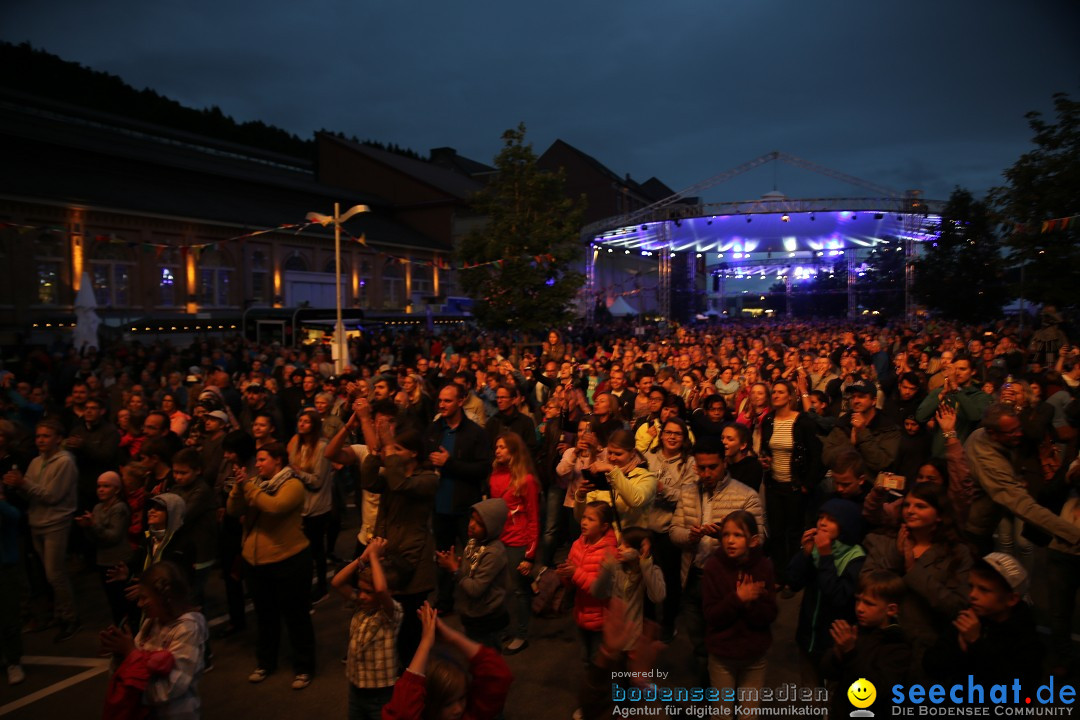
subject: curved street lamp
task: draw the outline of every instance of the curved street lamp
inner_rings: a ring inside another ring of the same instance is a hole
[[[305,218],[310,221],[318,223],[324,227],[333,223],[335,234],[335,272],[336,320],[333,347],[333,359],[336,374],[341,374],[344,370],[348,355],[342,318],[341,247],[341,224],[360,213],[371,212],[368,205],[355,205],[342,215],[339,210],[339,203],[334,203],[334,214],[330,216],[310,211]]]

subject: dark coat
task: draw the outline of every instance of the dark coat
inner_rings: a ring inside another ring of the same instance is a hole
[[[1023,693],[1033,694],[1041,682],[1044,650],[1036,630],[1036,624],[1031,607],[1021,600],[1014,608],[1009,618],[999,623],[980,617],[981,630],[980,637],[964,652],[960,647],[956,630],[952,628],[942,633],[937,644],[925,655],[923,663],[928,675],[941,684],[966,683],[968,675],[974,675],[986,689],[995,684],[1012,685],[1015,679],[1020,679]]]
[[[849,562],[842,573],[838,573],[833,555],[821,556],[816,568],[812,559],[800,550],[791,560],[787,573],[790,588],[795,591],[805,588],[799,612],[796,640],[799,647],[809,652],[812,658],[818,659],[833,645],[829,630],[834,620],[843,619],[855,623],[854,611],[855,595],[858,579],[866,557],[857,557]]]
[[[452,511],[456,514],[467,513],[472,505],[480,500],[483,488],[491,472],[493,457],[493,444],[486,431],[463,415],[456,432],[454,447],[450,458],[443,469],[443,474],[452,476],[455,480]],[[445,420],[441,418],[429,426],[424,433],[424,456],[439,450],[446,425]]]
[[[369,454],[361,466],[361,482],[363,489],[380,495],[379,507],[373,534],[388,541],[386,564],[393,592],[403,594],[411,594],[432,590],[435,586],[434,535],[429,531],[439,479],[438,474],[432,471],[419,471],[410,475],[405,474],[402,459],[391,456],[384,465],[379,455]]]
[[[519,435],[528,449],[531,457],[535,457],[538,449],[538,441],[535,424],[532,418],[528,415],[516,410],[510,414],[499,412],[492,416],[486,423],[487,436],[493,441],[498,435],[505,430],[511,431]]]
[[[845,689],[861,678],[869,680],[878,690],[878,697],[870,708],[879,717],[887,716],[891,692],[886,691],[896,684],[906,684],[912,659],[911,646],[904,631],[897,625],[890,625],[883,628],[859,628],[855,648],[842,656],[837,654],[835,647],[828,651],[821,662],[820,669],[824,678],[837,681],[837,688]],[[835,717],[845,717],[850,709],[850,704],[844,691],[833,693],[833,712]]]
[[[774,574],[771,561],[757,548],[753,548],[746,565],[740,565],[726,555],[722,549],[712,554],[706,562],[702,579],[703,608],[706,625],[706,646],[710,654],[725,659],[749,661],[764,657],[772,642],[771,625],[778,615]],[[747,606],[736,595],[737,581],[742,574],[749,575],[756,582],[765,581],[765,595]]]
[[[822,460],[822,445],[816,430],[816,426],[812,419],[800,411],[792,427],[793,441],[794,445],[791,464],[792,486],[799,489],[813,490],[824,477],[825,469]],[[774,416],[771,412],[763,419],[761,427],[761,456],[766,457],[770,455],[769,445],[774,425]]]

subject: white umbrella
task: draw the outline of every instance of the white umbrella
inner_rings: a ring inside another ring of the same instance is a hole
[[[89,273],[84,272],[81,279],[80,288],[75,302],[76,325],[73,339],[75,347],[80,353],[90,347],[99,348],[98,335],[98,329],[101,321],[96,312],[97,305]]]

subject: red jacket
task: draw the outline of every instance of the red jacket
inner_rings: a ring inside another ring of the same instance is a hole
[[[518,488],[518,493],[510,492],[510,472],[505,468],[496,466],[490,477],[490,497],[501,498],[506,502],[509,511],[507,520],[499,539],[506,547],[526,547],[526,559],[532,561],[536,555],[539,538],[539,487],[532,475],[528,475]]]
[[[470,662],[471,683],[468,690],[467,704],[461,720],[493,720],[503,711],[513,677],[503,658],[495,650],[482,645]],[[419,720],[424,716],[426,699],[426,678],[406,670],[395,684],[390,702],[383,707],[381,713],[382,720]]]
[[[759,548],[753,548],[746,564],[739,565],[721,550],[716,551],[705,563],[702,580],[703,611],[706,623],[706,646],[710,655],[733,660],[752,660],[764,657],[772,641],[770,625],[776,620],[778,613],[774,573],[771,561],[765,557]],[[765,581],[765,594],[750,604],[743,603],[735,593],[740,573],[750,575],[755,582]]]
[[[597,631],[602,630],[605,611],[608,605],[608,600],[600,600],[590,594],[591,587],[599,574],[602,562],[608,554],[614,554],[618,546],[614,530],[611,529],[598,541],[590,545],[586,543],[584,537],[580,537],[572,544],[567,561],[575,567],[574,573],[567,583],[576,587],[574,611],[575,621],[581,629]]]

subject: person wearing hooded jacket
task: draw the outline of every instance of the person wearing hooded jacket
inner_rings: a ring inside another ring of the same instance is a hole
[[[468,541],[459,560],[453,549],[436,553],[441,567],[453,574],[455,609],[460,615],[466,636],[477,642],[497,650],[501,649],[499,635],[510,623],[509,613],[504,606],[508,577],[508,566],[505,546],[499,539],[508,516],[507,503],[501,498],[492,498],[473,504],[468,529]]]
[[[183,530],[186,507],[184,500],[174,493],[162,493],[150,499],[147,506],[147,528],[144,534],[144,542],[134,550],[126,562],[115,566],[106,572],[106,581],[110,583],[124,583],[124,592],[129,603],[127,617],[130,627],[133,631],[141,625],[141,612],[136,605],[139,577],[154,563],[167,560],[174,563],[183,570],[189,583],[194,581],[195,548],[187,532]]]
[[[860,506],[848,500],[835,498],[825,502],[820,509],[816,526],[805,531],[801,539],[801,549],[791,560],[787,570],[787,575],[792,591],[804,590],[795,639],[803,656],[802,681],[817,686],[819,682],[818,664],[832,643],[829,631],[834,621],[842,619],[853,623],[855,619],[854,611],[855,593],[858,579],[867,555],[859,543],[862,537],[863,525]]]

